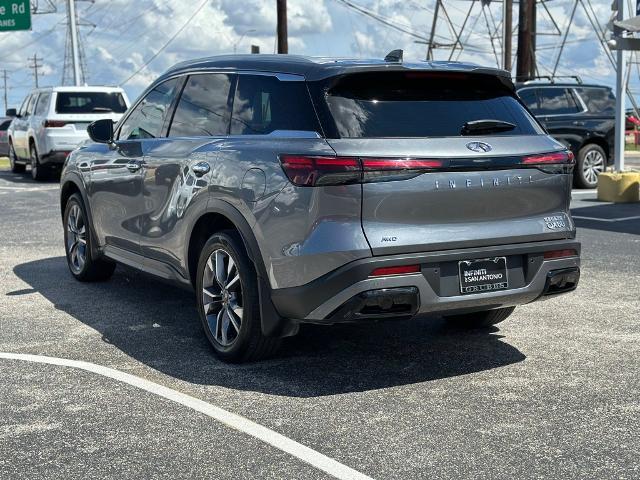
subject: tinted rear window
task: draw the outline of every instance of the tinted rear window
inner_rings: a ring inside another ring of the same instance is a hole
[[[490,119],[509,122],[517,126],[511,130],[490,135],[510,135],[539,134],[541,130],[508,88],[496,77],[474,74],[457,74],[422,72],[377,72],[375,73],[353,74],[342,78],[328,90],[326,97],[327,104],[339,136],[347,138],[424,137],[460,136],[464,124],[469,121]]]
[[[112,113],[124,113],[127,108],[125,101],[121,93],[117,92],[108,93],[106,92],[57,92],[56,112],[62,114]]]
[[[0,131],[6,131],[8,128],[11,122],[11,120],[5,120],[0,123]]]
[[[587,106],[589,113],[594,114],[615,115],[615,97],[612,91],[607,88],[600,88],[578,87],[574,90],[576,90]]]

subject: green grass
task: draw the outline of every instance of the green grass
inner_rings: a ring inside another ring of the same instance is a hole
[[[10,165],[9,160],[7,157],[0,157],[0,168],[4,169],[5,168],[9,168]]]

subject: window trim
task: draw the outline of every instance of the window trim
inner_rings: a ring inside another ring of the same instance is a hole
[[[538,98],[538,103],[540,103],[539,90],[544,89],[557,89],[561,88],[571,93],[578,106],[582,107],[583,110],[581,111],[569,113],[549,114],[534,114],[534,116],[543,118],[554,117],[561,117],[584,114],[588,111],[586,105],[579,95],[574,91],[574,87],[566,86],[561,86],[557,85],[553,86],[542,85],[536,85],[534,86],[529,86],[517,89],[517,93],[527,90],[537,90],[536,95]]]
[[[157,80],[152,83],[127,110],[117,124],[114,130],[114,137],[118,138],[122,126],[141,101],[155,88],[162,83],[177,78],[181,78],[183,82],[178,94],[175,98],[177,99],[171,110],[171,121],[167,126],[163,125],[163,129],[159,138],[186,138],[184,137],[167,137],[170,129],[180,97],[186,84],[186,79],[192,75],[219,73],[225,74],[234,75],[235,79],[230,88],[231,103],[228,107],[230,108],[229,123],[226,137],[230,136],[231,121],[231,117],[236,88],[239,75],[252,75],[273,76],[284,82],[295,81],[299,81],[306,82],[306,77],[302,75],[283,72],[276,72],[253,70],[238,70],[231,68],[199,68],[191,70],[183,70],[170,75],[160,81]]]

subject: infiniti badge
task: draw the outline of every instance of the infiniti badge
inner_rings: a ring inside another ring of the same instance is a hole
[[[479,142],[475,141],[477,142],[471,142],[467,144],[466,145],[467,148],[473,152],[484,153],[488,152],[492,150],[492,147],[488,144],[483,142]]]

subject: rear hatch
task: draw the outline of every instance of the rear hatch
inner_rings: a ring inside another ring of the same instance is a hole
[[[316,99],[322,90],[324,98],[318,108],[329,142],[337,157],[358,158],[362,171],[362,227],[374,254],[381,255],[569,238],[573,236],[573,224],[569,214],[569,204],[573,158],[559,143],[549,137],[516,98],[510,80],[488,74],[397,71],[393,72],[356,73],[332,79],[316,90]]]
[[[96,120],[108,118],[118,122],[128,107],[126,97],[120,91],[94,91],[80,90],[78,91],[61,91],[56,93],[55,104],[55,115],[50,116],[50,126],[60,128],[64,127],[78,131],[85,131],[89,124]]]

